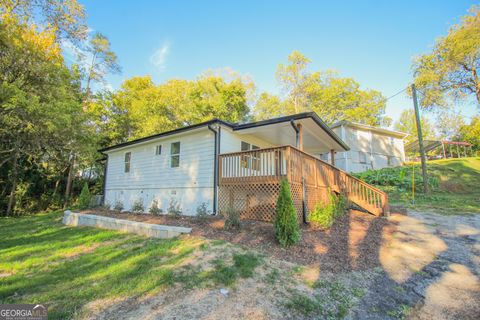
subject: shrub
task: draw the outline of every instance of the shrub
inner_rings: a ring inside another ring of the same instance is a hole
[[[161,208],[159,208],[157,200],[153,200],[152,203],[152,204],[149,210],[149,213],[153,215],[159,215],[163,212]]]
[[[90,207],[90,203],[92,198],[89,189],[88,184],[85,182],[78,199],[78,205],[79,209],[83,210],[86,209]]]
[[[123,202],[119,200],[117,200],[114,205],[113,209],[116,211],[120,211],[121,212],[124,208]]]
[[[237,230],[241,227],[240,214],[238,210],[237,210],[232,206],[229,206],[224,214],[225,216],[225,221],[224,228],[227,230]]]
[[[180,205],[176,200],[172,198],[170,201],[169,206],[167,210],[168,214],[175,216],[177,216],[181,215],[182,211],[180,207]]]
[[[295,208],[292,200],[288,181],[284,179],[281,183],[279,195],[276,206],[276,214],[274,223],[275,235],[281,246],[286,247],[296,244],[300,240],[301,236]]]
[[[131,210],[134,213],[139,214],[144,212],[145,210],[143,203],[143,199],[139,198],[137,200],[136,199],[132,205]]]
[[[102,205],[103,209],[108,210],[112,209],[111,208],[111,204],[108,202],[104,202],[103,207]]]
[[[310,222],[315,225],[319,226],[326,229],[331,227],[336,218],[337,218],[344,214],[347,204],[346,198],[343,194],[339,194],[337,197],[334,193],[330,192],[329,196],[329,200],[327,204],[318,203],[310,214]]]
[[[208,217],[209,213],[208,209],[207,208],[207,204],[206,202],[202,202],[202,204],[197,207],[196,212],[196,217],[202,220],[206,219]]]

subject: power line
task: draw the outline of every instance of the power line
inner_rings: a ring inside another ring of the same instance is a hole
[[[387,101],[392,98],[400,94],[408,89],[408,87],[405,88],[391,96],[387,98],[386,97],[386,101]]]

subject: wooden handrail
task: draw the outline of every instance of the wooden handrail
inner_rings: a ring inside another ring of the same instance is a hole
[[[386,193],[379,189],[316,157],[290,145],[273,147],[244,151],[219,154],[219,184],[253,183],[267,183],[286,178],[291,182],[306,184],[315,187],[327,187],[335,191],[344,193],[349,201],[353,202],[374,214],[389,214],[388,197]]]

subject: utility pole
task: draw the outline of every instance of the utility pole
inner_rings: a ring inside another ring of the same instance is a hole
[[[423,190],[426,195],[429,192],[428,185],[427,171],[426,164],[426,158],[425,151],[423,143],[423,137],[421,127],[421,121],[418,104],[417,97],[416,89],[414,84],[411,85],[413,98],[415,113],[416,123],[418,136],[420,156],[421,156],[422,173],[423,185]]]

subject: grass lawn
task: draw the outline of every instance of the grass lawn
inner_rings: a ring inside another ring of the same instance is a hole
[[[45,214],[15,218],[0,218],[0,303],[44,303],[49,305],[49,319],[67,319],[81,317],[86,304],[95,301],[136,297],[159,292],[176,283],[182,283],[188,286],[210,285],[233,285],[238,278],[252,276],[254,268],[261,263],[261,258],[250,253],[240,254],[233,254],[227,259],[215,259],[211,270],[199,270],[190,266],[186,262],[190,261],[196,251],[205,250],[224,242],[207,241],[197,237],[185,237],[165,240],[145,238],[140,236],[86,227],[66,227],[61,224],[62,215],[59,211]]]
[[[409,187],[389,186],[382,185],[383,183],[379,181],[380,187],[388,192],[391,204],[405,206],[412,209],[423,210],[432,210],[439,213],[446,214],[457,214],[480,213],[480,158],[469,158],[451,159],[431,161],[427,161],[427,169],[429,176],[434,177],[435,182],[430,194],[426,195],[420,192],[421,188],[416,188],[415,197],[415,201],[413,204],[411,185]],[[405,167],[399,168],[376,170],[380,174],[399,174],[401,170],[405,170],[403,179],[411,181],[412,164],[407,164]],[[415,174],[419,178],[421,174],[419,163],[415,163]]]

